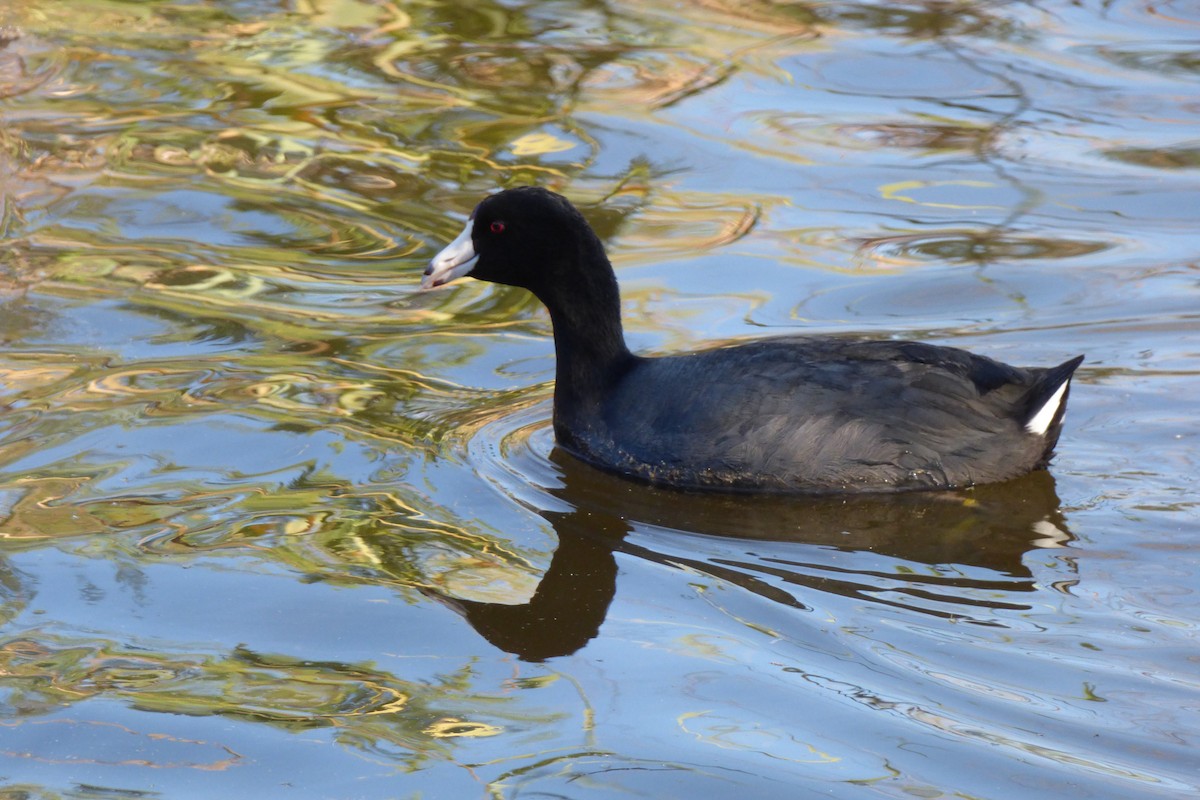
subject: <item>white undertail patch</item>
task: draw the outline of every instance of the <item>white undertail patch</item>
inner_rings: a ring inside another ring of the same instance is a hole
[[[1035,414],[1030,418],[1025,427],[1028,432],[1038,435],[1045,435],[1052,422],[1059,411],[1069,383],[1069,379],[1064,382]]]

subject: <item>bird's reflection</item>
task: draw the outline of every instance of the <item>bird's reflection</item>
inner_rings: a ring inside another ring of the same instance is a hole
[[[1031,548],[1060,546],[1069,540],[1052,476],[1044,470],[1007,483],[977,487],[971,491],[863,497],[813,497],[688,494],[638,485],[599,472],[556,450],[551,456],[563,475],[563,485],[552,492],[572,509],[565,512],[542,511],[560,540],[550,565],[528,603],[512,605],[437,597],[453,608],[494,645],[525,660],[538,661],[575,652],[597,634],[617,587],[616,551],[660,563],[683,566],[729,582],[776,602],[803,609],[805,588],[948,616],[963,616],[965,609],[1025,608],[999,597],[1035,590],[1034,578],[1022,558]],[[686,540],[685,547],[656,547],[655,531]]]

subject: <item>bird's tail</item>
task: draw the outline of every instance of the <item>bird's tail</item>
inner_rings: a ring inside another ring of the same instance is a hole
[[[1022,420],[1026,431],[1045,438],[1046,442],[1042,463],[1049,461],[1060,434],[1068,397],[1071,377],[1084,358],[1082,354],[1055,367],[1047,369],[1027,392],[1019,405],[1023,407]]]

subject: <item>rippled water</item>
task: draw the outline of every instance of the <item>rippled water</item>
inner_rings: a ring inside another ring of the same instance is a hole
[[[0,11],[0,772],[3,798],[254,797],[374,798],[717,797],[1193,798],[1200,791],[1196,398],[1200,393],[1200,5],[1182,1],[1045,3],[490,2],[10,0]],[[474,282],[419,294],[419,272],[484,193],[532,181],[568,193],[608,241],[623,287],[628,335],[639,350],[665,352],[775,331],[866,332],[950,343],[1030,366],[1086,353],[1053,472],[959,494],[848,501],[678,496],[601,476],[556,451],[548,425],[554,354],[546,314],[522,291]]]

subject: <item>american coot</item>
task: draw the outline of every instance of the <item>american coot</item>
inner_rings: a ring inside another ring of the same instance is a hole
[[[563,197],[538,187],[520,187],[489,196],[477,206],[462,233],[430,262],[421,286],[432,289],[464,275],[530,290],[550,311],[557,357],[553,420],[557,443],[580,459],[608,471],[660,485],[689,489],[809,493],[851,493],[953,488],[1008,479],[1047,465],[1059,436],[1071,378],[1082,356],[1052,368],[1017,368],[958,349],[907,341],[868,341],[845,338],[780,337],[661,358],[631,355],[623,338],[617,281],[602,244],[580,213]]]

